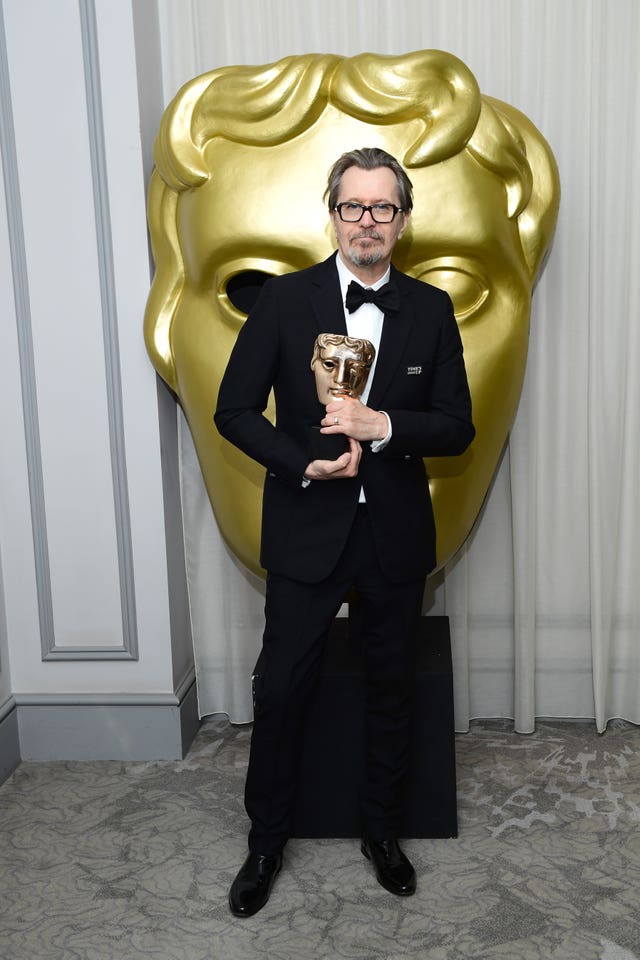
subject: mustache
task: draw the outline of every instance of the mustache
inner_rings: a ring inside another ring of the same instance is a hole
[[[382,236],[374,229],[367,229],[365,228],[357,234],[352,237],[352,240],[355,240],[363,238],[374,239],[382,241]]]

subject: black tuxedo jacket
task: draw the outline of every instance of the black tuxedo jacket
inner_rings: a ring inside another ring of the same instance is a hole
[[[391,280],[398,284],[401,312],[385,317],[377,363],[367,405],[389,413],[393,436],[384,450],[373,454],[365,441],[357,479],[301,482],[310,458],[306,450],[310,428],[321,421],[325,410],[317,399],[315,378],[310,368],[314,342],[320,332],[347,334],[335,255],[326,261],[301,271],[268,280],[239,335],[220,387],[215,422],[223,436],[266,467],[263,507],[261,563],[270,572],[313,584],[329,575],[337,562],[354,519],[360,488],[364,488],[380,563],[390,580],[400,582],[424,576],[435,566],[435,527],[423,457],[461,454],[474,437],[470,399],[459,333],[448,294],[391,268]],[[272,387],[276,402],[276,423],[273,427],[263,414]]]

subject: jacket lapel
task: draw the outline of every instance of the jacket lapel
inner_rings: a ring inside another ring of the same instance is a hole
[[[339,281],[334,254],[327,260],[320,264],[313,278],[313,287],[311,293],[311,302],[317,325],[318,333],[331,333],[347,335],[347,331]]]

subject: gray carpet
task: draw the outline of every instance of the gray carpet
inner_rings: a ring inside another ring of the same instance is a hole
[[[640,730],[627,723],[613,722],[602,737],[587,723],[544,722],[533,736],[517,736],[506,721],[475,722],[470,733],[457,738],[460,837],[456,840],[408,841],[403,845],[416,864],[419,886],[416,896],[399,900],[380,888],[354,840],[291,841],[269,905],[258,915],[245,921],[232,918],[227,909],[227,890],[245,854],[246,822],[241,799],[250,730],[212,717],[203,726],[187,758],[183,762],[23,764],[0,790],[0,957],[4,960],[259,960],[319,960],[339,958],[358,960],[637,960],[640,956]]]

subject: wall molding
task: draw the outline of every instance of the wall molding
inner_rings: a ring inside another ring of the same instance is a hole
[[[0,704],[0,785],[23,760],[40,762],[74,760],[82,761],[99,760],[142,761],[183,759],[200,727],[195,671],[186,673],[177,692],[169,694],[125,694],[119,693],[97,694],[58,693],[54,694],[26,693],[12,695]]]
[[[5,715],[1,711],[7,706],[6,702],[0,709],[0,785],[16,768],[21,763],[17,713],[15,703]]]
[[[13,694],[15,702],[19,707],[32,706],[91,706],[95,707],[104,706],[167,706],[174,707],[179,705],[180,701],[175,694],[125,694],[121,693],[111,694],[104,693],[86,694],[63,692],[50,694],[32,693]]]
[[[195,668],[192,667],[185,675],[174,693],[123,693],[119,692],[93,693],[60,692],[54,693],[38,693],[32,692],[14,693],[8,702],[12,702],[20,706],[79,706],[178,706],[183,703],[196,681]],[[0,720],[2,716],[3,705],[0,705]]]
[[[16,706],[16,702],[14,697],[11,694],[4,702],[0,703],[0,722],[2,722],[6,716],[14,710]]]
[[[196,681],[196,673],[195,666],[192,662],[186,670],[184,674],[175,686],[175,696],[180,703],[184,698],[189,690]]]
[[[174,694],[125,695],[27,694],[15,695],[15,706],[0,723],[0,783],[2,771],[8,776],[20,760],[39,762],[108,760],[127,761],[178,760],[185,756],[200,726],[195,679],[180,699]]]
[[[43,649],[52,648],[55,644],[53,609],[39,424],[30,298],[16,144],[3,9],[0,2],[0,149],[3,165],[10,255],[15,306],[28,481],[40,634]]]
[[[79,7],[93,192],[105,362],[105,373],[119,578],[123,642],[121,646],[57,646],[53,632],[42,636],[42,661],[135,660],[139,658],[131,526],[127,479],[121,375],[119,357],[118,323],[103,114],[102,109],[98,37],[94,0],[80,0]]]
[[[121,645],[60,645],[56,643],[38,407],[26,247],[23,224],[20,183],[3,11],[0,3],[0,140],[7,210],[8,232],[16,318],[23,414],[40,638],[43,661],[138,660],[138,642],[133,559],[126,464],[115,286],[101,91],[95,6],[93,0],[80,0],[79,4],[97,240],[97,254],[100,283],[106,384],[123,641]]]

